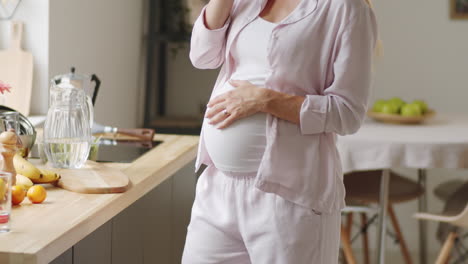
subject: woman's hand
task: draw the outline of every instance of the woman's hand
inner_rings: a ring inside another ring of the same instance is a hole
[[[217,128],[222,129],[227,127],[237,120],[264,111],[269,100],[269,89],[258,87],[247,81],[230,80],[230,84],[235,87],[235,89],[213,98],[207,105],[209,109],[204,117],[210,119],[209,123],[213,125],[218,125]]]

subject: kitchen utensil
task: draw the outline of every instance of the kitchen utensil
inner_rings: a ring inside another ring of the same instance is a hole
[[[29,152],[29,149],[25,146],[23,146],[23,144],[21,140],[18,136],[19,128],[19,123],[18,121],[19,117],[19,113],[15,111],[8,111],[6,112],[1,112],[0,115],[0,130],[1,132],[8,131],[13,132],[16,134],[17,140],[16,144],[18,148],[18,152],[24,157],[26,157]]]
[[[119,128],[108,126],[104,126],[97,123],[94,123],[92,128],[92,132],[93,134],[100,133],[122,134],[132,136],[144,141],[152,141],[155,133],[154,129],[137,128],[133,129],[125,128]]]
[[[16,132],[19,130],[19,123],[18,121],[19,117],[19,113],[15,111],[6,111],[0,113],[0,131],[9,131],[7,130],[12,129]]]
[[[29,119],[20,113],[18,113],[18,128],[17,133],[24,147],[26,147],[29,151],[33,147],[35,142],[37,133],[36,132],[35,128],[29,120]],[[12,108],[6,106],[0,105],[0,113],[14,111],[16,112],[16,110]]]
[[[113,139],[100,138],[100,144],[103,145],[111,146],[115,146],[119,145],[124,146],[139,148],[145,148],[149,149],[155,146],[155,141],[149,141],[133,140],[125,141]]]
[[[81,168],[88,158],[91,141],[91,130],[90,121],[89,102],[83,90],[70,87],[57,86],[52,89],[51,99],[52,104],[48,112],[44,128],[44,140],[43,138],[44,151],[49,162],[56,168]]]
[[[387,123],[402,124],[417,124],[421,123],[434,116],[435,116],[436,112],[433,110],[428,110],[424,115],[420,116],[403,116],[396,114],[389,114],[381,113],[370,111],[366,114],[375,120]]]
[[[11,91],[4,94],[6,106],[13,108],[24,115],[29,115],[30,111],[30,105],[32,89],[33,71],[33,58],[32,54],[21,49],[21,45],[23,30],[23,23],[16,21],[12,22],[11,31],[11,43],[9,49],[0,51],[0,79],[11,86]]]
[[[93,194],[110,193],[119,193],[124,192],[130,187],[130,182],[126,174],[110,165],[107,165],[91,161],[87,161],[85,165],[80,170],[49,168],[50,164],[38,164],[41,162],[37,160],[30,160],[39,168],[50,169],[60,174],[62,178],[55,184],[59,187],[73,192]]]

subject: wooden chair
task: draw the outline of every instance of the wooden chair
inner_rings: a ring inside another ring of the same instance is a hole
[[[389,194],[389,202],[388,211],[393,228],[406,264],[411,264],[412,260],[398,221],[393,208],[394,204],[410,201],[416,199],[423,194],[424,190],[422,186],[416,182],[400,175],[392,171],[390,175]],[[380,182],[382,170],[373,170],[371,171],[361,171],[345,174],[344,178],[344,182],[346,190],[346,200],[347,204],[359,204],[363,205],[378,204],[380,200]],[[347,212],[347,224],[341,228],[345,231],[342,237],[342,246],[348,263],[353,259],[346,256],[353,253],[347,253],[346,250],[351,248],[350,241],[346,236],[350,236],[353,219],[353,212]],[[361,212],[355,211],[361,215],[361,229],[363,233],[363,242],[364,264],[370,263],[367,229],[368,221],[366,212]]]
[[[357,262],[355,257],[351,246],[352,242],[352,236],[353,214],[357,213],[361,215],[361,231],[363,234],[363,240],[362,238],[364,253],[365,263],[370,263],[369,247],[369,243],[367,233],[368,223],[367,214],[374,214],[378,211],[365,205],[360,204],[355,201],[347,201],[347,206],[342,210],[342,214],[346,216],[346,223],[341,225],[341,241],[344,257],[347,264],[356,264]]]
[[[448,233],[444,242],[442,248],[436,261],[436,264],[447,264],[450,259],[452,248],[453,250],[455,244],[458,243],[457,238],[460,234],[461,230],[458,228],[468,228],[468,182],[461,186],[447,199],[443,213],[439,214],[422,213],[418,213],[413,216],[421,220],[427,220],[436,221],[440,223],[445,223],[451,225],[452,228],[448,228]]]
[[[444,202],[446,202],[450,197],[452,195],[464,184],[464,181],[456,179],[444,182],[435,187],[433,191],[434,195],[440,200]]]

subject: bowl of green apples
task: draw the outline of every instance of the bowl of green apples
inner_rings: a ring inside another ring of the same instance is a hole
[[[371,108],[368,112],[367,115],[375,120],[388,123],[405,124],[418,124],[423,122],[435,115],[435,111],[429,108],[426,102],[422,100],[415,100],[409,103],[398,97],[394,97],[388,100],[382,99],[376,100]]]

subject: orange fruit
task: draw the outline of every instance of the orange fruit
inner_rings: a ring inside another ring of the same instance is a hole
[[[33,185],[27,192],[27,196],[29,200],[33,203],[41,203],[45,200],[47,195],[46,191],[44,187],[40,185]]]
[[[12,188],[12,203],[13,205],[17,205],[21,203],[24,199],[26,195],[26,191],[25,190],[22,186],[18,185],[14,185]]]

